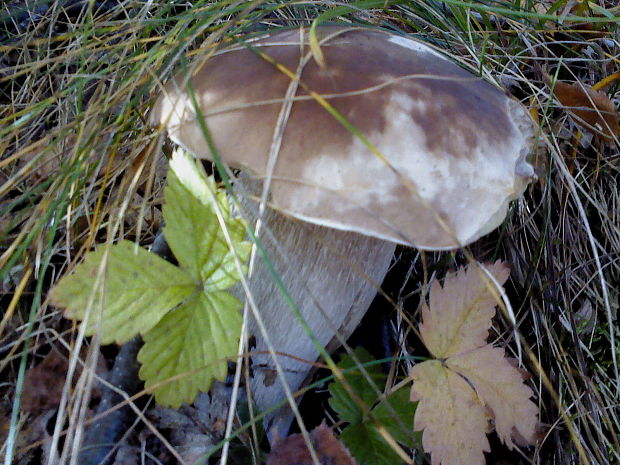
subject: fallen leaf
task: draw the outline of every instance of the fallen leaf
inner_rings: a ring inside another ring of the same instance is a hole
[[[445,284],[443,289],[437,280],[431,285],[429,305],[422,304],[422,322],[420,326],[420,333],[422,340],[427,348],[436,358],[440,358],[476,348],[485,345],[491,320],[495,314],[496,297],[489,289],[494,285],[487,279],[482,279],[482,269],[475,267],[456,274],[448,274],[445,279]],[[509,268],[499,261],[492,265],[485,265],[489,272],[495,277],[499,284],[503,284],[509,276]]]
[[[68,361],[53,349],[40,363],[27,370],[24,382],[24,390],[22,394],[22,404],[23,410],[36,416],[43,411],[55,407],[59,405],[66,376],[68,369]]]
[[[324,422],[310,432],[310,438],[311,444],[315,451],[321,465],[355,465],[355,461],[347,449],[334,435],[331,429]],[[303,437],[301,434],[293,434],[282,440],[275,443],[267,458],[266,465],[314,465],[311,454]]]
[[[505,356],[504,349],[487,345],[476,350],[448,358],[446,366],[465,377],[472,384],[478,395],[492,411],[495,423],[495,430],[502,441],[512,449],[514,445],[512,439],[515,430],[522,437],[529,441],[533,441],[536,429],[538,409],[536,405],[528,399],[534,395],[531,389],[524,384],[521,374],[508,360]]]
[[[436,359],[416,364],[410,372],[413,383],[410,400],[419,402],[414,419],[414,430],[423,430],[423,448],[432,455],[432,465],[481,465],[485,463],[484,452],[489,451],[487,436],[492,419],[501,440],[512,450],[515,443],[535,443],[538,408],[530,399],[533,395],[532,389],[523,384],[523,376],[505,355],[503,349],[494,347],[486,342],[499,295],[498,291],[480,267],[476,265],[447,276],[443,287],[436,282],[431,287],[429,305],[424,302],[421,311],[423,320],[420,326],[420,335],[426,347]],[[492,265],[484,265],[486,269],[501,286],[509,276],[508,267],[499,261]]]
[[[51,176],[60,171],[63,161],[71,155],[76,139],[75,135],[71,135],[61,140],[53,140],[48,137],[33,143],[18,153],[19,167],[22,168],[27,165],[32,165],[31,175],[30,178],[33,178],[38,182],[47,180]]]
[[[548,73],[543,72],[543,78],[548,86],[553,90],[553,95],[574,118],[575,122],[581,126],[605,138],[610,139],[616,136],[620,136],[620,115],[616,110],[613,101],[603,92],[595,90],[582,83],[573,83],[571,84],[559,81],[552,82],[551,78]]]
[[[488,429],[489,419],[481,402],[465,380],[455,372],[446,368],[440,361],[432,360],[414,365],[410,374],[414,381],[411,393],[411,401],[419,401],[414,420],[414,430],[424,430],[422,439],[423,449],[432,455],[432,464],[459,465],[485,464],[484,453],[490,450],[486,433]]]
[[[24,388],[22,394],[22,407],[24,411],[36,416],[49,409],[55,408],[59,405],[67,374],[69,365],[68,359],[59,353],[58,349],[53,349],[50,353],[39,363],[26,371],[24,382]],[[105,360],[100,353],[97,360],[96,373],[100,375],[106,373]],[[78,363],[76,376],[74,378],[75,381],[81,372],[81,365]],[[82,355],[85,359],[87,349],[85,347]]]

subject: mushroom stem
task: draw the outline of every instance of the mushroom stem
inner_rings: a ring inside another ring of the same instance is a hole
[[[334,342],[337,331],[342,341],[347,339],[363,318],[387,272],[396,247],[394,243],[356,233],[341,231],[296,221],[269,208],[263,215],[264,233],[260,239],[268,257],[319,344],[334,350],[342,344]],[[266,343],[260,333],[255,319],[251,317],[249,333],[255,337],[256,342],[253,348],[251,391],[258,408],[263,411],[279,403],[286,397],[282,382],[287,382],[292,393],[297,391],[313,368],[312,364],[320,355],[310,336],[304,329],[274,282],[270,269],[262,260],[257,260],[250,282],[250,287],[263,323],[269,330],[269,337],[286,378],[277,380],[275,365]],[[264,425],[270,440],[287,435],[293,416],[290,406],[286,405],[265,417]],[[248,211],[246,218],[252,219],[252,213]]]

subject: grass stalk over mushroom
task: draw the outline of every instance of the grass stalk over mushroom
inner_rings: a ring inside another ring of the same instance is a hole
[[[336,15],[329,20],[408,32],[450,54],[455,60],[477,68],[486,79],[500,83],[534,112],[549,143],[539,146],[539,181],[530,186],[526,199],[514,205],[502,229],[471,246],[466,254],[490,260],[503,257],[513,268],[508,290],[517,318],[518,331],[540,366],[529,365],[539,392],[542,418],[547,427],[541,448],[525,452],[534,463],[580,463],[580,455],[592,464],[618,462],[620,423],[618,372],[614,362],[620,355],[617,284],[620,280],[620,214],[618,134],[606,139],[582,129],[541,78],[540,68],[561,81],[592,87],[615,72],[620,52],[619,30],[610,18],[620,14],[613,1],[591,2],[589,7],[569,2],[412,2],[356,2],[337,12],[331,5],[313,2],[141,2],[130,0],[99,2],[31,2],[26,10],[9,1],[0,8],[0,279],[2,307],[0,322],[0,438],[4,463],[36,463],[41,453],[46,461],[71,462],[71,454],[87,421],[86,410],[97,402],[95,366],[101,349],[96,338],[86,339],[46,301],[50,285],[73,268],[94,245],[125,238],[149,246],[161,227],[162,189],[170,146],[159,147],[146,119],[154,95],[183,58],[193,61],[208,57],[215,42],[286,25],[308,24],[322,13]],[[391,365],[395,384],[408,368],[407,357],[419,355],[419,344],[407,321],[414,320],[424,284],[464,261],[462,254],[419,253],[403,249],[383,290],[397,310],[385,303],[381,312],[389,314],[386,330],[395,350]],[[63,349],[68,369],[58,374],[61,395],[52,406],[37,410],[30,402],[24,374],[51,352]],[[140,420],[128,434],[133,442],[121,444],[127,451],[141,442],[147,452],[156,434],[172,447],[161,426],[151,420],[144,393],[130,399]],[[495,338],[513,349],[515,332],[509,322],[498,320]],[[618,80],[603,89],[618,105]],[[105,346],[102,355],[111,361],[116,350]],[[44,414],[58,407],[55,424]],[[70,372],[80,383],[67,379]],[[543,383],[548,378],[553,393]]]

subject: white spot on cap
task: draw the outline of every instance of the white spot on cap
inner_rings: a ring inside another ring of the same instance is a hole
[[[166,124],[170,128],[175,129],[186,121],[192,105],[189,94],[175,94],[166,96],[161,101],[159,119],[158,123]]]
[[[400,36],[391,35],[388,40],[390,42],[401,46],[416,52],[421,53],[426,53],[431,54],[437,57],[447,60],[447,58],[441,54],[437,52],[429,46],[419,41],[404,37]]]
[[[396,170],[414,182],[418,193],[423,199],[432,200],[441,192],[442,187],[450,175],[449,162],[443,157],[433,155],[427,147],[425,131],[413,120],[411,114],[414,109],[426,109],[427,103],[420,100],[415,100],[403,93],[393,93],[384,111],[385,119],[390,122],[378,142],[383,154]]]

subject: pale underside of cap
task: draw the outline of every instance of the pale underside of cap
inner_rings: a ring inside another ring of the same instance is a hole
[[[302,36],[299,30],[285,31],[251,42],[251,48],[242,45],[217,52],[190,79],[202,112],[217,149],[224,162],[261,179],[267,175],[268,160],[278,118],[291,79],[256,52],[261,51],[294,73],[303,57],[307,58],[299,77],[309,90],[316,92],[370,142],[376,151],[332,116],[301,85],[297,88],[272,174],[270,205],[288,215],[322,225],[361,233],[425,249],[448,249],[466,245],[497,227],[503,221],[510,201],[520,196],[534,172],[527,160],[535,130],[526,109],[501,90],[463,69],[419,41],[373,29],[333,27],[319,27],[318,35],[327,66],[322,69],[310,55],[307,30]],[[183,73],[170,82],[154,107],[152,121],[166,126],[171,139],[200,158],[212,158],[184,82]]]

